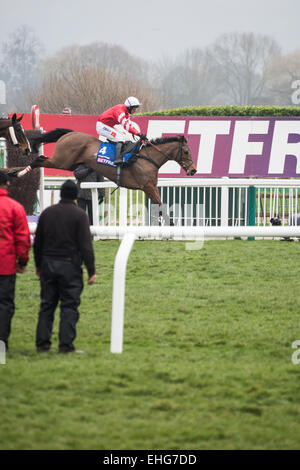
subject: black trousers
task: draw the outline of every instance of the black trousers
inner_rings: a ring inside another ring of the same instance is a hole
[[[93,217],[92,204],[92,200],[80,198],[78,198],[77,201],[78,206],[85,211],[87,210],[88,212],[88,214],[90,225],[93,225]]]
[[[15,308],[14,302],[15,292],[16,275],[15,274],[11,275],[0,275],[0,340],[4,341],[7,350],[8,348],[8,339],[10,334],[11,328],[11,323]]]
[[[59,301],[60,303],[59,345],[60,352],[66,352],[74,350],[74,346],[73,342],[76,336],[76,325],[79,318],[78,308],[80,304],[80,298],[83,287],[82,269],[79,265],[75,265],[71,261],[63,259],[57,259],[45,257],[42,262],[41,275],[40,279],[41,287],[41,299],[36,336],[36,344],[37,348],[46,350],[50,348],[55,311]]]

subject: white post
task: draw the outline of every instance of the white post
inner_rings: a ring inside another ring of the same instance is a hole
[[[119,225],[127,225],[127,189],[122,187],[121,189],[120,187],[119,209]]]
[[[40,169],[40,181],[39,198],[39,202],[40,214],[44,209],[45,204],[44,191],[45,191],[44,187],[45,183],[44,178],[44,169],[42,166]]]
[[[92,199],[92,212],[93,222],[93,226],[99,227],[99,213],[98,190],[97,188],[93,188],[91,189]],[[94,236],[93,238],[96,242],[97,241],[100,239],[98,236]]]
[[[92,207],[93,225],[95,226],[99,226],[99,215],[98,190],[97,188],[93,188],[91,189],[92,197]]]
[[[6,364],[6,346],[4,342],[5,341],[0,340],[0,364]]]
[[[7,152],[6,139],[4,138],[0,138],[0,167],[2,168],[6,168],[7,166]]]
[[[229,190],[228,186],[222,186],[221,189],[221,226],[228,226],[228,217],[229,199]],[[226,179],[228,180],[230,178],[225,177],[221,179]]]
[[[127,233],[123,238],[115,259],[114,270],[113,288],[112,311],[111,338],[111,353],[122,353],[123,347],[123,336],[124,314],[125,292],[125,282],[127,261],[136,237],[134,233]]]
[[[44,167],[41,167],[40,170],[40,184],[39,197],[39,201],[40,213],[44,210],[45,202],[45,197],[44,191],[45,191],[44,187],[45,183],[44,176]],[[39,156],[42,155],[44,155],[44,144],[42,143],[39,148]],[[42,134],[44,131],[44,130],[41,126],[39,130],[41,131]]]

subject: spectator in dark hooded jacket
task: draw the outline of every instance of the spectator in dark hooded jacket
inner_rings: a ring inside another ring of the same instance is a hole
[[[76,205],[77,191],[76,183],[68,179],[61,187],[61,198],[60,202],[45,209],[41,214],[37,226],[34,243],[34,255],[37,275],[40,279],[41,289],[41,299],[36,336],[37,352],[49,351],[51,344],[51,337],[55,311],[60,301],[59,350],[60,354],[75,351],[74,342],[76,335],[76,327],[79,317],[78,307],[79,307],[83,284],[82,261],[85,265],[88,273],[88,285],[93,284],[96,279],[94,253],[87,214]]]

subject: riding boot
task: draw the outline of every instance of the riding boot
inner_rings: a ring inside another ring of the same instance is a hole
[[[118,142],[116,145],[115,161],[114,162],[115,165],[119,165],[123,163],[123,161],[121,155],[121,151],[123,144],[122,142]]]

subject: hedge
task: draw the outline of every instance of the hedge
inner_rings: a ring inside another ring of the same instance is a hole
[[[187,107],[163,110],[146,113],[142,113],[139,115],[150,116],[254,116],[258,117],[269,116],[281,116],[285,117],[294,116],[300,117],[300,106],[196,106],[194,107]]]

